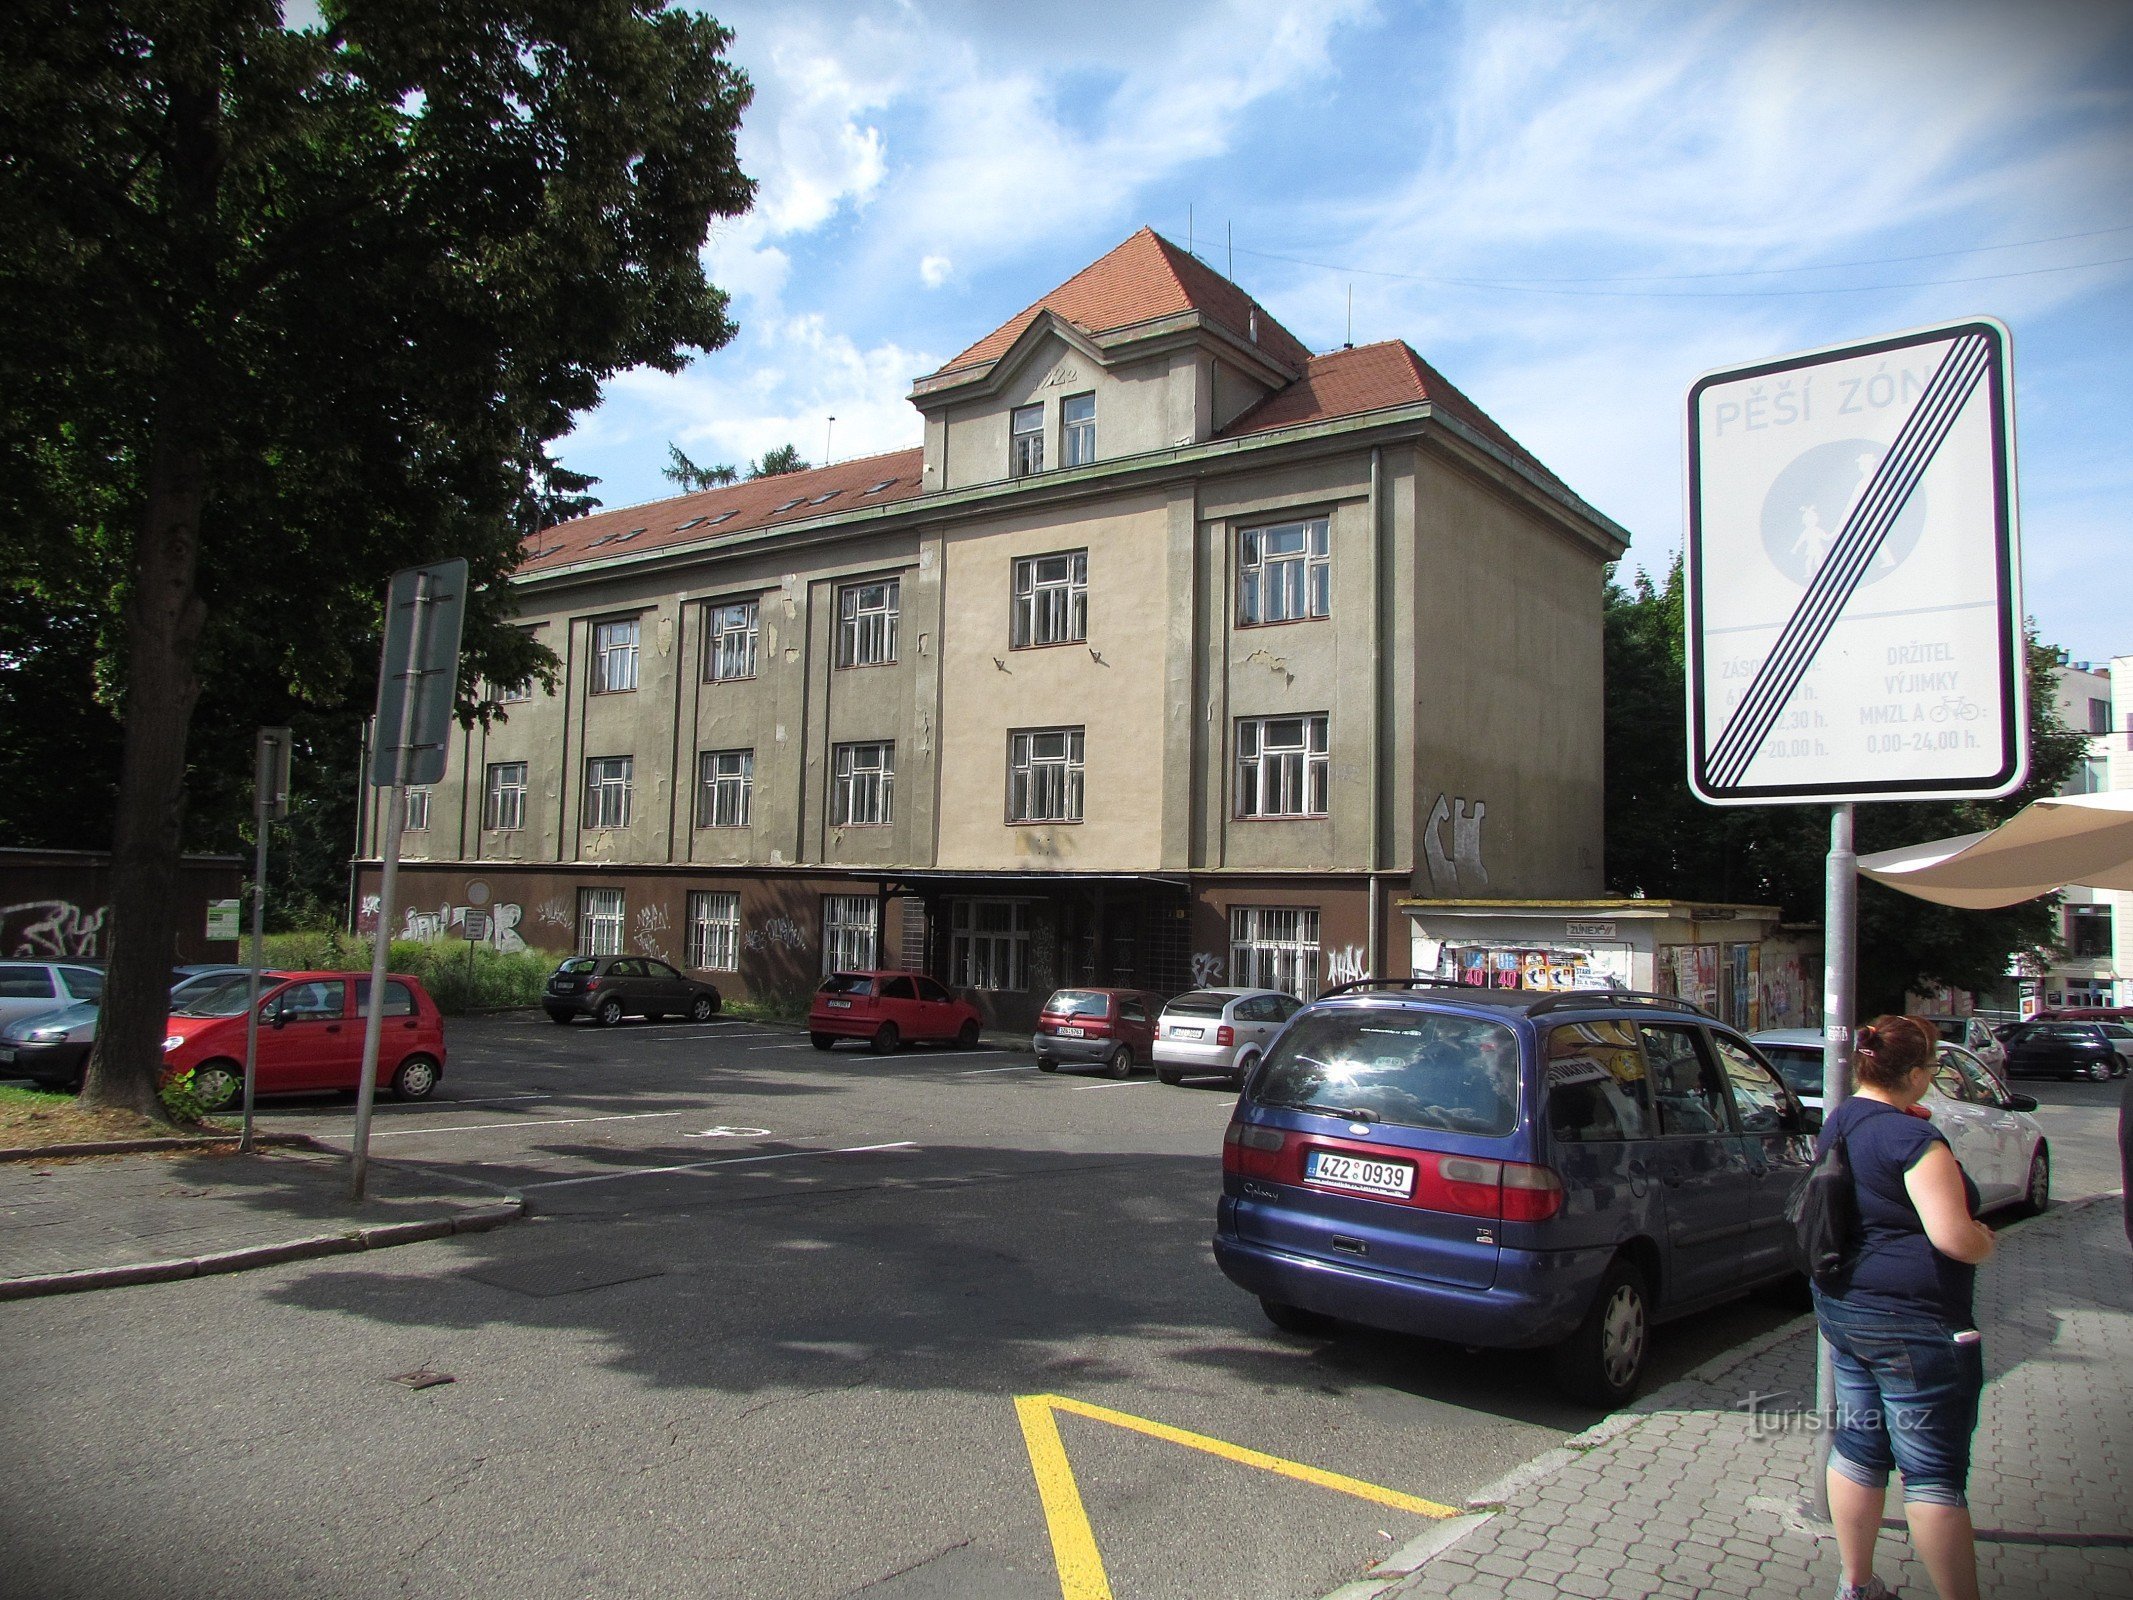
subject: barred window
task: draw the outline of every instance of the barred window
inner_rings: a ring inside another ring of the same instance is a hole
[[[591,692],[597,694],[632,691],[637,687],[639,622],[636,617],[596,624],[594,629]]]
[[[1084,775],[1084,730],[1078,727],[1013,733],[1010,737],[1008,817],[1011,822],[1081,822],[1083,815]]]
[[[486,769],[483,825],[487,830],[520,830],[524,825],[528,767],[526,762],[490,763]]]
[[[1087,640],[1087,552],[1080,550],[1017,560],[1013,565],[1011,628],[1011,646],[1018,649]]]
[[[841,971],[865,971],[876,968],[879,925],[879,903],[869,895],[832,895],[823,898],[823,945],[825,974]]]
[[[1232,980],[1237,986],[1277,989],[1309,1002],[1318,994],[1320,962],[1320,914],[1317,908],[1236,906],[1231,909],[1231,940],[1230,959]]]
[[[739,931],[739,896],[737,892],[691,891],[688,897],[688,963],[694,969],[729,972],[738,970]]]
[[[699,784],[696,822],[698,827],[747,827],[751,821],[753,750],[701,751],[699,758]]]
[[[897,629],[900,599],[900,581],[894,578],[883,581],[845,586],[838,591],[838,666],[847,668],[892,663],[897,659]]]
[[[631,818],[633,783],[633,757],[591,758],[586,765],[586,788],[583,826],[596,829],[626,828]]]
[[[581,889],[579,893],[579,925],[578,954],[590,956],[616,955],[622,953],[624,946],[624,892],[619,889]]]
[[[430,826],[431,790],[428,786],[409,785],[405,791],[405,809],[404,832],[427,832]]]
[[[1064,397],[1061,403],[1062,465],[1068,467],[1090,464],[1096,460],[1095,398],[1093,392]]]
[[[951,982],[961,987],[993,991],[1025,991],[1028,987],[1028,902],[1016,900],[958,899],[951,904]]]
[[[1238,617],[1241,626],[1328,617],[1330,586],[1329,519],[1318,518],[1240,532],[1239,568],[1240,582]]]
[[[706,638],[704,676],[707,681],[730,681],[756,677],[759,624],[759,601],[715,603],[706,607]]]
[[[837,826],[883,825],[893,821],[894,742],[840,744],[833,748],[831,823]]]
[[[1041,402],[1016,408],[1011,413],[1011,476],[1018,478],[1040,473],[1044,467],[1044,408]]]
[[[1296,717],[1238,719],[1236,726],[1236,815],[1241,818],[1319,816],[1327,812],[1329,770],[1327,713]]]

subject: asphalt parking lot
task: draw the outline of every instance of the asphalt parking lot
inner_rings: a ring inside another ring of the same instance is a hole
[[[524,1193],[533,1219],[495,1233],[242,1275],[25,1303],[5,1308],[18,1397],[1,1426],[9,1460],[39,1469],[0,1473],[0,1511],[14,1550],[0,1593],[47,1596],[700,1595],[1014,1600],[1061,1595],[1060,1507],[1074,1504],[1116,1597],[1319,1597],[1431,1525],[1427,1502],[1451,1504],[1597,1418],[1557,1398],[1534,1360],[1357,1332],[1317,1341],[1278,1335],[1214,1269],[1207,1249],[1228,1091],[1040,1071],[1016,1048],[814,1051],[797,1031],[736,1021],[556,1027],[538,1015],[455,1022],[445,1082],[428,1103],[380,1103],[372,1153],[448,1182]],[[1791,1316],[1787,1306],[1749,1301],[1660,1331],[1653,1383]],[[346,1142],[349,1102],[328,1096],[266,1102],[263,1123]],[[2083,1128],[2115,1112],[2116,1084],[2040,1090]],[[416,1370],[453,1378],[418,1391],[389,1380]]]

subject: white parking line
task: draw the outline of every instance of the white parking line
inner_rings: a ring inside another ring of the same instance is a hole
[[[1023,1063],[1023,1064],[983,1069],[972,1069],[954,1074],[960,1076],[1032,1071],[1038,1070],[1034,1063]]]
[[[777,1161],[807,1156],[820,1156],[918,1148],[914,1140],[889,1143],[824,1150],[799,1150],[760,1155],[726,1158],[657,1167],[635,1168],[518,1185],[522,1191],[589,1184],[637,1177],[692,1172],[723,1166]]]
[[[651,1113],[622,1114],[582,1118],[541,1118],[503,1123],[467,1125],[447,1124],[377,1133],[372,1138],[430,1135],[511,1129],[530,1129],[629,1120],[642,1120],[688,1115],[693,1113],[676,1110]],[[338,1137],[349,1138],[352,1134],[342,1133]]]
[[[1111,1089],[1131,1087],[1151,1087],[1154,1080],[1117,1080],[1076,1086],[1074,1092],[1082,1092],[1098,1089]]]

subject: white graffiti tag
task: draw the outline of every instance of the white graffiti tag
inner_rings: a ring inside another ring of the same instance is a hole
[[[85,958],[95,956],[109,907],[99,907],[91,914],[69,900],[53,899],[0,907],[0,951],[13,958]]]
[[[1227,965],[1220,956],[1206,952],[1197,952],[1192,959],[1191,972],[1194,986],[1203,988],[1221,984],[1227,975]]]
[[[1331,985],[1361,981],[1370,975],[1367,969],[1366,954],[1362,947],[1351,944],[1343,949],[1326,951],[1327,971],[1327,983]]]

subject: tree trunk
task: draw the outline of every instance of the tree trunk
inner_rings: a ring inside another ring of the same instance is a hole
[[[189,725],[197,697],[196,654],[206,610],[194,588],[207,463],[185,384],[173,384],[159,405],[145,509],[134,557],[128,620],[130,653],[125,705],[123,758],[114,836],[108,971],[95,1045],[81,1097],[82,1104],[127,1109],[167,1121],[158,1092],[175,943],[175,907],[182,836]]]

